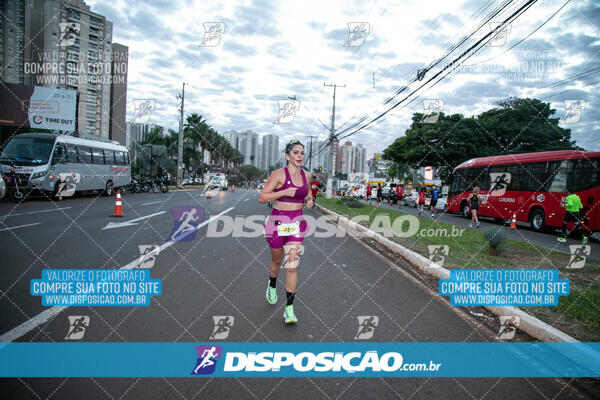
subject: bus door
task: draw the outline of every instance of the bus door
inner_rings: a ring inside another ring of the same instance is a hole
[[[487,202],[489,215],[495,218],[508,219],[512,218],[512,216],[518,209],[522,209],[524,205],[523,203],[524,199],[522,193],[518,192],[518,187],[515,186],[515,182],[513,178],[517,176],[517,172],[512,165],[503,165],[501,166],[492,166],[487,169],[486,181],[488,198]]]
[[[577,159],[569,160],[567,171],[567,185],[574,190],[580,198],[584,211],[589,218],[589,228],[593,230],[600,230],[600,159],[593,159],[581,158]]]

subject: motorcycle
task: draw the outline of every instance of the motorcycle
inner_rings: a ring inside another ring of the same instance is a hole
[[[167,193],[169,189],[168,188],[167,181],[166,177],[162,177],[157,179],[157,183],[161,192],[163,193]]]
[[[158,193],[159,191],[159,186],[157,182],[157,179],[149,179],[149,183],[152,191],[154,193]]]
[[[142,191],[145,192],[150,192],[151,188],[152,189],[151,185],[151,181],[148,179],[146,179],[141,182],[142,187]]]
[[[23,201],[26,197],[26,193],[18,186],[22,184],[20,177],[15,173],[14,169],[8,171],[8,173],[2,177],[6,183],[7,187],[7,192],[6,196],[14,203],[19,203]]]

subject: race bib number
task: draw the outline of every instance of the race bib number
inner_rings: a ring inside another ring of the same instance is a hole
[[[289,223],[282,223],[278,225],[277,226],[277,231],[279,236],[289,236],[296,235],[300,233],[300,221],[295,221],[297,222]]]

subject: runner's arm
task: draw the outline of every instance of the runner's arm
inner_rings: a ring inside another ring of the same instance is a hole
[[[312,208],[313,204],[313,200],[312,191],[309,184],[309,189],[306,198],[306,206],[310,208]],[[306,176],[307,184],[312,181],[312,175],[310,172],[306,172]]]

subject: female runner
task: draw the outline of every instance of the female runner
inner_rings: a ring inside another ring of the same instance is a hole
[[[286,271],[286,280],[285,284],[287,300],[284,315],[285,324],[292,324],[297,322],[297,318],[294,312],[293,305],[297,284],[297,270],[300,256],[303,252],[302,242],[304,234],[309,230],[306,221],[302,220],[302,210],[305,199],[307,207],[313,207],[313,199],[308,186],[312,174],[301,169],[304,156],[304,145],[297,140],[291,140],[285,148],[287,166],[271,173],[259,196],[258,203],[274,202],[272,213],[267,219],[265,226],[265,236],[271,250],[271,256],[269,280],[266,293],[266,299],[269,304],[275,304],[277,300],[276,287],[276,281],[282,262]]]

